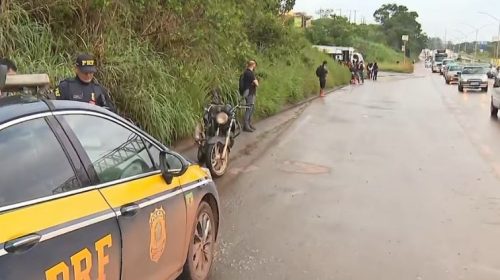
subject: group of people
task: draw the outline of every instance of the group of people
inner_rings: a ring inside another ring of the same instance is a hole
[[[344,61],[338,60],[338,64],[346,66],[350,70],[351,74],[351,84],[364,84],[365,77],[364,74],[366,68],[368,80],[369,79],[376,81],[378,77],[378,73],[379,69],[377,62],[373,63],[369,63],[365,66],[363,60]],[[328,73],[327,65],[327,61],[323,61],[323,63],[317,67],[316,71],[316,75],[319,79],[320,89],[320,97],[324,97],[325,95],[326,80]]]
[[[350,62],[347,63],[347,67],[350,69],[351,75],[351,84],[364,84],[365,77],[364,72],[366,69],[368,79],[370,79],[376,81],[378,77],[378,72],[379,68],[377,62],[373,63],[372,62],[368,63],[365,67],[365,65],[363,61],[355,61],[357,60]]]
[[[81,54],[77,56],[74,67],[75,76],[61,81],[54,91],[54,95],[55,99],[64,100],[70,100],[88,103],[107,108],[112,111],[115,111],[115,107],[112,103],[108,90],[98,83],[94,76],[97,71],[97,64],[95,58],[89,54]],[[7,75],[16,75],[18,70],[15,62],[7,58],[0,59],[0,65],[5,65],[8,70]],[[0,97],[4,97],[9,96],[10,93],[0,93]]]

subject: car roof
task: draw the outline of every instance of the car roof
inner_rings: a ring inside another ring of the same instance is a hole
[[[22,95],[17,95],[0,98],[0,125],[11,120],[21,118],[21,117],[35,114],[46,113],[55,111],[72,110],[81,110],[97,112],[124,120],[123,118],[101,107],[82,102],[61,100],[51,100],[41,99],[34,96],[21,94]]]

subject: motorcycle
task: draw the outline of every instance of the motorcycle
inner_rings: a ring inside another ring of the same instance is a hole
[[[248,107],[239,105],[233,106],[229,104],[223,104],[216,93],[211,102],[204,109],[203,120],[197,127],[195,134],[195,141],[198,146],[198,163],[204,163],[214,178],[223,176],[227,170],[229,162],[229,154],[235,142],[235,138],[239,136],[241,132],[241,126],[237,118],[237,110]]]

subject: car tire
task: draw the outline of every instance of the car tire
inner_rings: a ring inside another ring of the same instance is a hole
[[[218,229],[214,214],[214,211],[208,203],[203,200],[199,205],[194,223],[192,232],[190,236],[190,240],[187,258],[180,279],[189,280],[205,280],[209,278],[215,257],[215,243]],[[208,229],[206,237],[205,232]]]
[[[448,79],[447,79],[445,80],[446,84],[448,84],[449,86],[450,82]]]
[[[484,92],[488,92],[488,87],[485,87],[481,89],[483,93]]]
[[[458,91],[460,92],[464,92],[463,86],[459,85],[458,86]]]

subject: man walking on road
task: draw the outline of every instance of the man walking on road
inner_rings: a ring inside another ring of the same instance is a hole
[[[320,89],[320,97],[324,97],[325,95],[324,90],[326,86],[326,78],[328,74],[328,71],[326,67],[327,63],[327,61],[323,61],[322,65],[318,66],[318,67],[316,70],[316,74],[319,79]]]
[[[240,78],[240,94],[242,94],[248,107],[246,110],[244,118],[244,126],[243,130],[247,132],[252,132],[256,130],[252,123],[252,116],[253,116],[256,97],[256,92],[259,82],[255,76],[254,72],[256,67],[256,63],[254,60],[250,60],[247,64],[247,69],[243,73]]]

